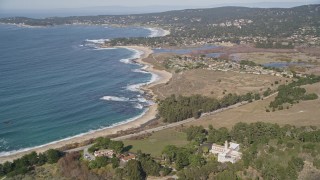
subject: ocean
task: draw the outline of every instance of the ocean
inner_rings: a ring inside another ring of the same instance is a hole
[[[100,129],[131,121],[145,112],[149,103],[144,97],[139,87],[154,80],[155,76],[142,70],[142,66],[131,61],[140,56],[142,52],[126,49],[98,48],[97,44],[109,39],[120,37],[135,37],[160,36],[161,32],[156,30],[136,27],[119,28],[104,26],[69,25],[38,28],[29,28],[10,25],[0,25],[0,156],[8,155],[20,151],[69,138]]]

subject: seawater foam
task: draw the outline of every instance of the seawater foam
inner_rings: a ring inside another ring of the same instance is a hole
[[[137,98],[138,101],[144,103],[146,103],[148,101],[144,98]]]
[[[138,103],[137,102],[134,106],[134,108],[139,109],[143,109],[144,107],[144,106]]]
[[[132,72],[141,73],[146,74],[150,74],[150,72],[148,72],[145,70],[141,68],[142,69],[133,69]]]
[[[139,89],[141,88],[141,87],[147,84],[148,83],[138,83],[140,84],[135,84],[129,85],[125,88],[130,91],[143,93],[143,91]]]
[[[1,138],[0,141],[0,147],[6,149],[8,149],[8,145],[7,147],[8,142],[3,138]]]
[[[111,40],[107,39],[97,39],[89,40],[91,39],[86,39],[84,43],[85,44],[79,45],[82,47],[84,46],[89,47],[94,49],[92,50],[106,50],[117,49],[115,48],[103,48],[99,46],[105,43],[106,42]]]
[[[150,66],[146,65],[142,67],[139,69],[135,69],[131,71],[139,73],[143,73],[147,74],[147,73],[152,75],[150,81],[145,83],[132,84],[127,86],[126,89],[130,91],[138,92],[143,93],[143,91],[139,89],[142,87],[142,86],[150,84],[158,80],[159,78],[160,77],[156,74],[146,71],[146,69]],[[132,61],[131,60],[140,58],[143,54],[144,53],[140,51],[135,49],[129,48],[125,48],[131,51],[135,52],[135,54],[131,57],[127,59],[124,59],[120,60],[121,62],[128,63],[132,63]]]
[[[162,37],[168,34],[167,31],[164,30],[160,28],[144,28],[150,31],[150,33],[148,37]]]
[[[123,97],[109,96],[105,96],[100,99],[102,100],[110,101],[114,101],[123,102],[128,101],[131,99]]]
[[[120,62],[127,64],[131,64],[133,63],[132,60],[138,59],[145,53],[143,52],[135,49],[129,48],[125,48],[128,49],[130,51],[134,52],[134,54],[130,57],[126,59],[121,59]]]
[[[142,106],[141,104],[150,105],[151,105],[152,101],[148,100],[143,97],[139,96],[136,97],[138,98],[130,98],[132,99],[124,97],[108,96],[102,96],[104,97],[100,98],[101,100],[110,101],[125,102],[137,102]]]
[[[117,48],[104,48],[98,47],[94,47],[95,49],[93,50],[112,50]]]
[[[86,42],[88,42],[96,44],[104,44],[106,42],[111,41],[108,39],[96,39],[94,40],[86,39]]]
[[[127,64],[132,64],[132,61],[129,59],[121,59],[120,62]]]
[[[144,83],[132,84],[127,86],[126,89],[130,91],[143,93],[143,91],[141,89],[142,86],[148,85],[158,80],[159,78],[160,77],[156,74],[149,72],[141,70],[139,72],[138,68],[137,70],[132,70],[135,72],[146,73],[151,74],[151,78],[149,82]]]

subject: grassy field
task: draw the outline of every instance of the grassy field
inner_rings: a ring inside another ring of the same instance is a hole
[[[241,60],[247,60],[252,61],[259,64],[263,64],[273,62],[297,62],[316,63],[320,63],[320,58],[315,56],[311,56],[304,53],[276,53],[266,52],[262,52],[260,53],[257,52],[253,53],[242,53],[232,54]]]
[[[223,91],[226,94],[231,93],[235,93],[240,95],[249,92],[260,92],[264,91],[270,87],[272,88],[271,84],[274,84],[275,81],[279,81],[280,84],[285,83],[286,79],[285,78],[268,75],[263,75],[245,74],[233,72],[212,71],[210,70],[197,69],[195,70],[191,70],[178,74],[174,74],[173,78],[168,84],[164,85],[160,85],[153,87],[154,92],[161,98],[167,97],[173,94],[180,95],[189,96],[193,94],[199,94],[212,97],[220,98],[224,96]]]
[[[182,146],[187,144],[188,142],[186,139],[186,134],[182,132],[179,132],[173,129],[168,129],[157,132],[156,132],[149,137],[145,139],[139,140],[125,140],[123,141],[126,147],[127,146],[131,145],[134,147],[129,151],[133,152],[137,152],[137,150],[140,150],[145,153],[148,153],[155,157],[159,157],[160,156],[162,151],[166,145],[171,145]]]
[[[231,128],[235,124],[239,122],[253,123],[258,121],[265,122],[273,123],[277,123],[281,125],[289,124],[299,126],[308,126],[312,125],[320,127],[320,119],[319,121],[320,113],[320,99],[315,100],[311,101],[303,101],[298,104],[293,105],[290,109],[286,109],[281,111],[271,112],[266,112],[265,109],[274,98],[273,97],[266,100],[254,102],[240,107],[222,112],[218,114],[201,118],[198,121],[187,124],[188,125],[202,125],[205,127],[211,124],[216,128],[223,127]],[[320,83],[309,85],[305,86],[308,92],[314,92],[320,95]]]

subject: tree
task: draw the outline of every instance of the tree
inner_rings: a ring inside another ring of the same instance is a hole
[[[189,156],[189,159],[190,165],[196,167],[200,167],[204,165],[205,163],[205,159],[200,155],[191,154],[193,155]]]
[[[93,161],[90,161],[89,166],[91,169],[95,169],[99,168],[104,167],[108,164],[108,158],[106,157],[95,157],[97,158]]]
[[[189,141],[193,140],[200,144],[204,142],[206,138],[206,133],[205,129],[201,126],[192,126],[186,129],[187,139]]]
[[[109,147],[115,151],[115,152],[120,153],[123,151],[124,145],[122,141],[111,141],[109,145]]]
[[[0,164],[0,177],[4,176],[5,174],[4,169],[2,164]]]
[[[37,165],[39,166],[43,165],[47,162],[47,158],[45,154],[44,153],[40,153],[38,156],[38,161]]]
[[[38,156],[36,152],[34,151],[29,154],[25,155],[25,156],[28,161],[30,165],[34,165],[38,163]]]
[[[63,154],[59,151],[54,149],[50,149],[45,152],[46,158],[48,163],[51,164],[55,163],[59,160],[62,155]]]
[[[176,146],[172,145],[169,145],[165,146],[165,147],[162,152],[162,155],[166,161],[170,162],[174,162],[176,158],[176,153],[178,149]]]
[[[208,142],[222,144],[226,141],[229,141],[230,140],[230,136],[229,132],[227,128],[221,128],[217,130],[215,129],[209,130],[208,135]]]
[[[114,157],[112,158],[110,159],[112,160],[110,160],[112,164],[112,167],[115,168],[119,167],[119,163],[120,163],[118,158]]]
[[[4,174],[6,174],[10,173],[13,169],[13,164],[10,162],[6,161],[3,165],[3,169],[2,167]]]
[[[131,160],[126,164],[125,168],[127,176],[128,179],[131,180],[144,180],[146,177],[146,175],[142,168],[142,167],[139,161],[135,160]]]
[[[226,170],[222,172],[217,174],[216,178],[214,179],[221,180],[228,180],[226,179],[231,180],[237,180],[239,179],[235,172],[227,170]]]
[[[142,167],[144,171],[148,175],[154,176],[158,176],[160,175],[161,165],[152,159],[150,155],[148,154],[141,153],[138,158],[141,163]]]
[[[177,170],[179,170],[189,165],[189,157],[190,153],[185,149],[181,149],[181,148],[177,151],[177,155],[175,163],[176,165]]]
[[[162,167],[162,168],[160,172],[160,176],[166,176],[170,174],[172,170],[172,169],[166,166]]]

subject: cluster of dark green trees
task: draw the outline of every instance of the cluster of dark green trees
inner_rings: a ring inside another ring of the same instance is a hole
[[[197,148],[193,147],[195,146],[177,147],[173,145],[167,145],[162,152],[162,157],[166,162],[170,164],[174,163],[177,170],[181,170],[186,167],[191,166],[201,166],[205,164],[205,160],[202,156],[201,154],[197,153]]]
[[[94,141],[94,145],[89,148],[88,150],[91,154],[92,153],[98,150],[103,149],[111,149],[115,151],[117,153],[121,153],[123,151],[124,147],[124,145],[122,141],[113,141],[108,138],[99,137]]]
[[[224,108],[238,103],[244,101],[252,101],[253,99],[257,100],[260,99],[260,95],[258,94],[247,93],[247,94],[239,96],[240,95],[232,94],[230,93],[219,100],[212,98],[199,95],[193,95],[189,97],[171,95],[171,96],[161,101],[160,100],[158,111],[159,109],[159,115],[163,118],[165,122],[169,122],[169,123],[181,121],[192,117],[196,118],[200,117],[202,113],[211,112],[221,108]]]
[[[149,154],[142,153],[141,151],[138,151],[136,160],[131,160],[123,167],[125,168],[118,168],[116,171],[116,175],[118,179],[142,180],[147,178],[145,177],[149,176],[164,176],[168,175],[171,171],[170,167],[163,166],[152,158]]]
[[[122,168],[118,168],[120,164],[119,158],[114,155],[112,158],[104,157],[96,157],[96,159],[89,162],[87,166],[91,169],[97,169],[102,168],[108,165],[108,164],[112,164],[112,168],[116,169],[117,173],[116,174],[118,178],[123,179],[121,178],[138,179],[145,179],[146,176],[164,176],[170,173],[171,169],[167,167],[162,166],[152,158],[149,154],[145,154],[140,151],[138,151],[137,155],[135,160],[131,160]],[[127,153],[128,147],[124,147],[123,141],[113,141],[108,138],[103,138],[101,137],[96,139],[94,145],[87,150],[92,153],[97,150],[102,149],[113,149],[117,153]]]
[[[93,153],[98,150],[103,149],[110,149],[114,150],[118,154],[123,152],[126,150],[122,141],[112,141],[111,139],[102,137],[98,137],[94,142],[94,144],[87,150],[91,153]],[[105,166],[111,163],[113,168],[117,168],[119,166],[120,160],[115,156],[111,158],[105,157],[98,157],[94,160],[90,161],[89,165],[88,165],[90,169],[97,169]]]
[[[43,153],[37,154],[36,152],[32,152],[28,154],[27,154],[20,158],[15,160],[12,162],[5,162],[4,164],[0,164],[0,177],[3,176],[8,176],[10,177],[21,174],[25,174],[33,170],[37,166],[41,166],[45,164],[46,163],[52,164],[57,162],[63,155],[63,153],[57,150],[51,149],[49,149],[49,150]]]
[[[279,138],[283,138],[288,130],[286,126],[282,128],[276,124],[265,123],[260,122],[250,124],[244,123],[237,123],[230,131],[224,127],[217,129],[210,125],[208,131],[201,126],[192,126],[185,130],[187,136],[187,140],[197,142],[199,145],[205,142],[221,144],[225,144],[223,142],[232,140],[242,144],[240,145],[248,146],[251,144],[258,142],[261,143],[267,143],[270,139]],[[296,132],[293,137],[299,137],[300,131],[293,131]],[[318,131],[307,132],[301,131],[308,134]]]
[[[103,156],[101,157],[96,157],[96,159],[89,162],[88,167],[91,169],[97,169],[107,166],[108,164],[112,164],[112,167],[115,168],[119,167],[120,163],[120,159],[115,156],[111,158],[110,158]]]
[[[298,128],[294,126],[288,125],[281,127],[276,124],[258,122],[249,124],[245,123],[238,123],[230,130],[223,128],[216,129],[211,126],[207,130],[200,126],[192,126],[186,129],[187,139],[193,142],[194,146],[178,147],[170,145],[163,150],[163,158],[170,162],[174,162],[180,171],[178,173],[179,179],[206,179],[214,177],[215,179],[233,177],[230,179],[240,179],[237,172],[241,171],[246,172],[249,166],[253,167],[260,172],[264,179],[297,179],[299,173],[302,169],[304,164],[303,159],[297,156],[296,151],[307,153],[315,157],[320,153],[318,149],[320,146],[320,130],[317,130],[316,127],[302,127]],[[235,141],[241,144],[241,148],[243,152],[242,160],[234,164],[222,164],[208,158],[203,158],[202,153],[206,153],[208,149],[204,150],[205,144],[212,143],[222,144],[226,141]],[[288,160],[282,162],[271,160],[276,157],[282,158],[283,148],[286,148],[286,155]],[[271,146],[270,141],[275,141],[279,143],[275,146]],[[315,167],[320,162],[318,159],[314,159]],[[201,155],[196,158],[200,151]],[[190,160],[193,155],[194,161]]]
[[[273,109],[273,112],[276,108],[277,109],[281,110],[285,108],[282,106],[286,103],[292,104],[299,103],[299,101],[304,100],[313,100],[318,98],[318,95],[314,93],[308,94],[306,94],[306,89],[298,86],[300,86],[320,82],[320,76],[310,75],[306,76],[308,77],[303,77],[299,78],[295,81],[292,82],[287,85],[280,85],[278,88],[278,94],[275,99],[274,101],[270,102],[270,103],[269,107]]]

